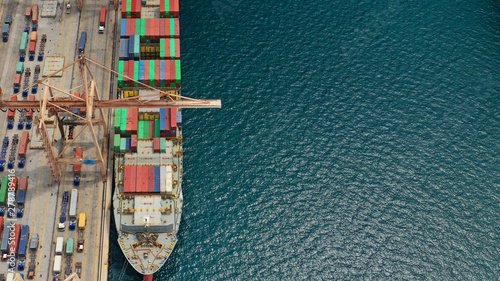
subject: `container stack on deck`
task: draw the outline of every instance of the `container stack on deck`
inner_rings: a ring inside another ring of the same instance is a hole
[[[180,89],[181,81],[179,11],[179,0],[159,0],[153,1],[123,0],[121,9],[122,13],[118,71],[132,79],[122,76],[118,76],[118,86],[121,90],[122,98],[141,96],[155,93],[131,79],[136,80],[149,86],[173,92]],[[115,110],[114,134],[114,150],[116,154],[134,157],[134,155],[165,155],[171,152],[171,139],[179,137],[179,129],[182,124],[181,112],[174,108],[145,109],[121,108]],[[172,192],[174,183],[172,166],[153,160],[147,164],[137,162],[137,165],[125,165],[122,179],[123,191],[129,195],[138,194],[163,194]],[[152,9],[159,18],[140,18],[151,14]]]

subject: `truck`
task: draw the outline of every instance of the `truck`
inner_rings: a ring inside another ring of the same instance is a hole
[[[66,244],[66,255],[71,256],[69,255],[73,255],[74,249],[74,239],[72,238],[68,238],[68,240]]]
[[[54,259],[54,263],[53,270],[54,273],[59,273],[61,272],[62,264],[62,256],[60,255],[56,255]]]
[[[11,121],[13,127],[13,123],[15,116],[16,109],[9,109],[8,114],[8,128],[12,129],[10,125],[11,125]],[[11,101],[17,101],[17,96],[12,96],[11,99]],[[18,75],[20,74],[15,74]]]
[[[4,24],[3,29],[3,42],[8,42],[9,33],[10,29],[10,25],[8,24]]]
[[[66,12],[68,15],[71,11],[71,5],[69,1],[66,3]]]
[[[23,168],[25,164],[26,159],[26,155],[29,139],[29,131],[24,131],[22,135],[19,147],[19,155],[20,159],[18,163],[18,167],[21,168]]]
[[[36,265],[32,264],[29,266],[28,273],[28,279],[33,279],[35,275],[35,266]]]
[[[105,6],[101,6],[101,10],[100,17],[98,33],[102,34],[103,33],[104,33],[105,24],[106,20],[106,8]]]
[[[84,241],[83,234],[83,230],[79,230],[78,232],[77,247],[77,251],[79,252],[83,252],[84,248]]]
[[[75,164],[73,165],[74,175],[74,183],[73,181],[74,186],[78,186],[80,182],[81,170],[81,168],[82,164]],[[83,155],[83,151],[82,147],[78,147],[76,148],[75,149],[75,159],[82,159]]]
[[[76,262],[75,265],[75,270],[79,278],[81,278],[82,263],[80,262]]]
[[[39,6],[37,5],[33,5],[32,10],[32,21],[34,25],[38,24],[39,8]]]
[[[35,251],[37,250],[39,242],[39,235],[37,234],[33,234],[31,238],[31,240],[29,246],[30,250]]]
[[[85,49],[86,42],[87,36],[87,32],[85,31],[84,30],[81,34],[79,45],[79,51],[80,53],[84,53]]]
[[[78,227],[80,230],[84,230],[85,229],[86,221],[86,214],[84,213],[80,213],[79,216],[78,223]]]
[[[71,230],[75,230],[76,222],[78,197],[78,190],[76,189],[72,189],[71,196],[70,206],[69,217],[70,222],[69,225],[69,229]]]
[[[56,246],[55,251],[56,255],[62,255],[64,244],[64,237],[57,237],[56,242]]]

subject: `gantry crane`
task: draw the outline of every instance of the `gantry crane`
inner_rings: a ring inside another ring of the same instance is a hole
[[[80,58],[43,79],[38,81],[19,92],[20,93],[37,85],[39,89],[44,85],[44,90],[40,100],[30,101],[20,101],[2,100],[0,91],[0,108],[21,109],[39,109],[38,127],[49,162],[53,178],[58,183],[61,179],[61,173],[60,164],[81,164],[86,159],[63,158],[64,153],[79,136],[86,130],[90,131],[97,154],[91,158],[95,159],[95,163],[100,165],[101,174],[106,181],[106,159],[103,155],[107,155],[108,143],[107,139],[109,132],[103,109],[118,108],[221,108],[221,100],[202,100],[185,97],[180,95],[178,89],[174,89],[176,94],[172,94],[167,91],[159,90],[125,75],[121,74],[82,55]],[[123,77],[137,83],[142,87],[156,91],[156,94],[130,97],[122,99],[102,100],[94,77],[89,67],[88,62],[105,70]],[[47,111],[51,112],[55,115],[57,124],[62,137],[64,140],[64,125],[76,126],[80,125],[84,126],[68,144],[64,143],[61,151],[57,156],[47,131],[46,122],[49,117]],[[50,84],[51,77],[78,63],[78,66],[82,84],[70,90],[62,90]],[[102,126],[103,131],[102,150],[96,133],[95,126]],[[58,112],[62,112],[73,115],[76,120],[62,121]],[[87,113],[85,117],[73,113],[72,108],[86,108]],[[80,97],[70,93],[81,88],[83,95]],[[93,108],[100,114],[94,116]],[[149,100],[139,100],[145,97]]]

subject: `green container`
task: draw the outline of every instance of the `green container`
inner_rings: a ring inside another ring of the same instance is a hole
[[[155,128],[154,133],[155,131],[155,135],[154,137],[156,138],[160,138],[160,119],[155,119]]]
[[[144,139],[144,122],[146,121],[140,120],[139,119],[138,130],[138,139]]]
[[[132,0],[127,0],[126,7],[127,15],[131,15]]]
[[[22,74],[24,70],[24,63],[22,62],[18,62],[17,68],[16,69],[16,73],[18,74]]]
[[[120,150],[120,143],[121,139],[119,134],[115,134],[114,137],[114,150],[115,152],[119,152]]]
[[[74,249],[74,239],[72,238],[68,238],[66,246],[66,255],[73,255]]]
[[[169,19],[170,23],[170,30],[169,28],[170,34],[168,35],[172,38],[174,38],[175,34],[175,22],[174,18],[171,18]]]
[[[121,116],[122,110],[121,108],[117,108],[116,110],[115,108],[115,121],[114,128],[115,132],[118,131],[120,131],[121,120]]]
[[[139,61],[134,61],[134,80],[137,81],[139,80],[139,69],[140,65]],[[138,82],[134,82],[134,86],[136,87],[140,87],[139,86]]]
[[[126,62],[122,61],[119,61],[119,68],[118,72],[121,74],[124,74],[124,63]],[[123,76],[122,75],[118,75],[118,86],[120,87],[124,87],[123,78]]]
[[[145,40],[146,26],[146,19],[141,19],[141,23],[140,28],[141,28],[140,37],[141,40]]]
[[[175,43],[175,39],[170,39],[170,58],[174,59],[175,57],[176,50]]]
[[[5,205],[6,203],[7,196],[8,184],[8,178],[9,177],[5,176],[2,178],[2,182],[0,190],[0,205]]]
[[[135,19],[135,33],[133,34],[137,35],[140,35],[141,31],[141,19]]]
[[[142,5],[146,5],[147,4],[147,0],[141,0],[141,3]]]
[[[149,76],[150,74],[149,80],[149,84],[150,86],[155,87],[155,61],[153,60],[149,60],[149,67],[150,65],[149,72]]]
[[[166,139],[164,138],[160,138],[160,151],[161,153],[165,153],[166,151]]]
[[[144,139],[150,139],[151,136],[149,135],[150,129],[150,123],[149,121],[145,121],[144,124]]]
[[[126,138],[121,138],[120,143],[120,153],[125,153],[126,151]]]
[[[163,60],[165,59],[165,43],[166,39],[164,38],[160,38],[160,59]]]
[[[140,39],[138,37],[134,37],[134,54],[140,54]]]
[[[22,54],[26,53],[27,44],[28,40],[28,34],[27,32],[23,32],[23,33],[20,46],[20,53]]]
[[[122,108],[121,118],[120,129],[120,133],[122,134],[126,134],[126,129],[127,113],[127,108]]]
[[[176,60],[175,63],[176,80],[176,83],[181,83],[181,67],[180,60]]]

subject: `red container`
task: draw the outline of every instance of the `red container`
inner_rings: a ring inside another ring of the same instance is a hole
[[[24,131],[22,135],[19,147],[19,156],[22,157],[26,157],[27,146],[29,141],[29,133],[28,131]]]
[[[131,136],[131,149],[133,150],[137,150],[138,136],[135,134]]]
[[[122,2],[121,11],[122,17],[123,19],[127,18],[127,13],[126,15],[127,9],[127,0],[123,0]]]
[[[27,7],[26,10],[25,15],[27,19],[30,19],[31,17],[31,7]]]
[[[145,66],[144,71],[144,83],[148,85],[151,83],[149,83],[150,77],[150,65],[149,60],[146,60],[144,66]]]
[[[11,120],[13,120],[15,117],[15,109],[9,109],[8,115],[8,119]],[[17,96],[12,96],[11,99],[11,101],[17,101]]]
[[[141,16],[141,0],[132,0],[132,17],[135,18],[140,18]]]
[[[128,134],[132,134],[132,120],[131,115],[128,109],[127,108],[126,124],[126,133]]]
[[[153,193],[154,193],[154,166],[149,166],[148,173],[148,192]]]
[[[30,54],[34,54],[36,50],[36,42],[30,42],[29,51]]]
[[[128,65],[129,77],[132,78],[128,80],[128,83],[129,87],[133,87],[134,86],[134,82],[131,80],[134,79],[134,60],[130,60],[128,61]],[[125,63],[127,63],[126,61]]]
[[[145,38],[147,39],[151,39],[151,26],[150,28],[151,24],[151,18],[150,20],[149,18],[145,20],[146,27],[145,28]]]
[[[155,80],[154,82],[156,87],[159,87],[160,85],[160,61],[158,60],[153,61],[155,62]]]
[[[106,16],[106,8],[105,6],[101,6],[100,20],[100,24],[101,26],[105,26]]]
[[[180,39],[174,39],[175,43],[175,59],[180,59]]]
[[[19,245],[20,234],[21,230],[21,226],[20,224],[16,224],[14,228],[14,238],[13,240],[9,240],[10,250],[14,249],[15,256],[17,253]]]
[[[20,185],[19,189],[22,190],[27,190],[28,186],[28,178],[26,177],[21,177],[20,180]]]
[[[143,166],[142,169],[141,179],[142,179],[141,187],[141,191],[142,193],[147,192],[148,180],[148,168],[147,166]]]
[[[150,120],[149,129],[150,130],[149,133],[149,138],[152,139],[154,138],[155,134],[155,126],[154,122],[155,124],[154,120]]]
[[[153,149],[154,153],[159,153],[160,151],[160,139],[158,138],[154,138],[153,145]]]
[[[131,115],[132,129],[132,134],[137,134],[138,132],[138,108],[129,108],[128,110],[130,111],[132,116]],[[137,145],[137,140],[136,142],[136,147]]]
[[[166,113],[165,111],[166,118],[165,122],[166,122],[165,126],[166,130],[166,133],[169,134],[171,133],[171,126],[170,119],[171,113],[170,115],[171,108],[166,108]]]
[[[164,0],[166,1],[170,1],[170,15],[175,17],[179,17],[179,0]]]
[[[174,37],[176,38],[180,38],[180,31],[179,22],[179,18],[175,18],[174,21],[174,26],[175,30]]]
[[[126,76],[129,76],[129,65],[128,61],[124,61],[124,70],[122,74],[124,75],[123,78],[123,82],[126,86],[127,84],[128,86],[129,80]]]
[[[142,170],[142,166],[136,166],[136,181],[135,192],[141,192],[142,188],[142,176],[143,172]]]
[[[32,9],[32,20],[33,24],[37,24],[38,22],[39,10],[38,5],[34,5]]]
[[[124,186],[124,193],[130,193],[130,188],[131,170],[131,166],[125,166],[124,173],[124,178],[123,182]]]
[[[176,108],[171,108],[170,111],[170,124],[171,130],[177,130],[177,112]]]
[[[165,32],[164,34],[165,28],[165,20],[164,18],[160,18],[159,20],[158,18],[159,30],[159,37],[161,38],[165,38],[166,36]]]
[[[13,191],[15,192],[17,191],[18,183],[18,178],[16,177],[12,177],[12,183],[11,185],[9,180],[9,185],[8,185],[10,189],[9,191]]]
[[[156,42],[160,42],[159,41],[161,35],[160,28],[160,19],[158,18],[159,19],[155,19],[155,38]]]
[[[129,190],[132,194],[132,192],[136,192],[136,188],[137,170],[137,166],[130,166],[130,179]]]
[[[75,159],[82,159],[83,155],[83,149],[81,147],[77,147],[75,150]],[[81,164],[74,164],[73,167],[74,171],[74,175],[80,175],[81,173]]]
[[[14,82],[14,86],[20,86],[22,75],[20,74],[16,74],[15,77]]]

